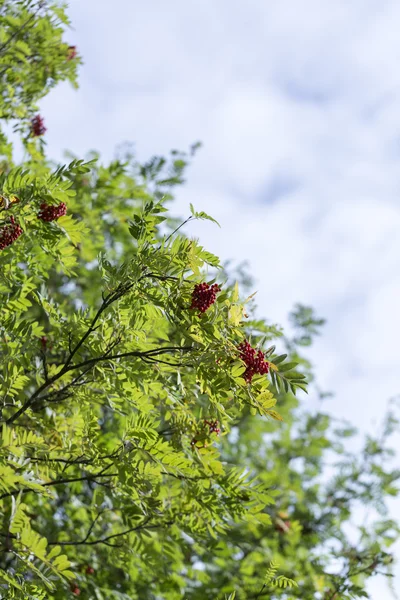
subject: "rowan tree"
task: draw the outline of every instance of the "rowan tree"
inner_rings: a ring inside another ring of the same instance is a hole
[[[397,525],[386,517],[372,519],[358,528],[361,538],[354,543],[343,525],[353,521],[355,502],[363,501],[384,512],[386,496],[395,494],[399,473],[388,467],[386,440],[395,425],[395,416],[388,418],[381,439],[368,439],[361,459],[348,451],[341,439],[354,433],[347,427],[337,431],[330,416],[305,412],[300,407],[313,372],[300,350],[320,324],[309,309],[300,306],[293,319],[302,331],[292,339],[256,314],[251,293],[244,294],[218,259],[188,233],[191,220],[213,218],[193,208],[183,222],[173,217],[173,187],[184,182],[185,171],[198,147],[141,163],[126,149],[106,166],[95,153],[83,160],[71,155],[69,165],[55,165],[45,155],[46,120],[37,103],[57,82],[67,79],[75,86],[80,51],[68,38],[66,10],[56,3],[29,1],[3,3],[0,9],[0,99],[2,171],[0,178],[0,425],[0,597],[21,599],[108,598],[166,599],[191,598],[349,598],[365,596],[366,579],[380,571],[390,574],[391,557],[385,549],[398,537]],[[23,164],[14,164],[12,146],[5,132],[11,123],[27,151]],[[338,459],[332,479],[324,477],[326,456]]]

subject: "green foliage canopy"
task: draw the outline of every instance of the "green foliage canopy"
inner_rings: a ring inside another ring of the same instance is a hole
[[[310,309],[301,306],[293,317],[301,332],[290,340],[278,328],[256,317],[251,294],[246,300],[216,257],[186,235],[167,208],[198,145],[186,153],[173,151],[168,160],[158,156],[141,165],[127,150],[105,167],[94,154],[86,162],[73,156],[67,166],[54,165],[45,157],[43,137],[32,135],[31,121],[38,110],[37,103],[57,82],[67,79],[75,84],[79,56],[71,56],[63,35],[68,22],[64,8],[55,2],[2,2],[0,13],[1,120],[21,135],[27,155],[22,165],[13,164],[12,145],[3,131],[0,146],[3,159],[0,181],[0,227],[9,227],[11,216],[22,228],[24,234],[0,252],[0,427],[0,597],[22,599],[81,597],[103,599],[292,598],[366,598],[366,580],[378,571],[390,574],[391,556],[386,549],[397,539],[398,527],[385,513],[385,497],[396,494],[399,473],[385,466],[392,453],[385,443],[397,421],[389,414],[380,439],[367,439],[360,458],[347,451],[346,436],[354,434],[348,427],[337,428],[329,415],[302,413],[294,393],[305,391],[313,370],[300,353],[321,325]],[[264,352],[270,364],[269,374],[246,381],[238,346],[245,338]],[[216,302],[202,315],[190,308],[195,284],[216,281],[222,286]],[[373,506],[382,514],[357,527],[357,542],[345,529],[360,501]],[[64,201],[68,214],[50,223],[39,219],[41,203],[55,207]],[[211,218],[193,208],[186,221]],[[332,478],[323,474],[327,456],[335,467]]]

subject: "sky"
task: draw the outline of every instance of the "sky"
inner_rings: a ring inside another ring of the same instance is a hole
[[[107,161],[121,142],[133,141],[138,158],[143,161],[155,154],[167,154],[172,147],[184,150],[199,139],[203,144],[189,171],[187,184],[179,192],[173,211],[187,217],[190,203],[216,218],[222,227],[203,222],[190,225],[185,232],[199,237],[202,244],[223,259],[246,260],[256,282],[258,313],[274,323],[287,324],[287,316],[296,302],[311,305],[328,323],[309,355],[314,362],[320,387],[335,393],[322,407],[357,424],[364,431],[375,432],[388,399],[400,393],[398,342],[400,334],[400,69],[397,62],[400,55],[400,4],[395,0],[281,0],[272,3],[265,0],[213,0],[191,1],[69,0],[72,27],[66,41],[76,45],[85,62],[80,71],[80,91],[74,91],[67,83],[57,87],[41,104],[41,112],[45,117],[49,155],[61,160],[66,147],[82,157],[91,149],[97,149]],[[389,598],[379,581],[371,586],[374,600]],[[304,404],[313,407],[314,398],[303,398]],[[396,586],[400,593],[400,570]]]

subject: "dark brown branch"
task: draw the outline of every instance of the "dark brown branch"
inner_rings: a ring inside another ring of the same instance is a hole
[[[116,291],[111,293],[103,299],[103,301],[86,332],[75,346],[71,351],[64,365],[65,369],[67,369],[75,355],[79,350],[91,334],[96,328],[96,325],[103,312],[117,299],[122,295],[121,290],[121,286],[119,286]]]
[[[37,401],[46,402],[55,402],[59,401],[57,397],[60,396],[62,401],[71,395],[71,393],[64,397],[64,395],[71,387],[75,387],[84,383],[79,381],[85,374],[91,370],[91,367],[90,367],[76,377],[62,388],[57,390],[55,390],[44,396],[37,398]],[[54,396],[57,399],[53,400]]]
[[[367,565],[368,566],[361,567],[352,571],[351,566],[349,566],[346,575],[342,576],[344,580],[338,582],[335,586],[330,592],[331,592],[329,596],[327,596],[327,600],[334,600],[338,594],[340,594],[346,586],[345,579],[350,579],[359,575],[375,569],[378,564],[375,560],[372,563]]]
[[[151,357],[142,357],[142,360],[148,364],[165,364],[165,365],[177,367],[190,366],[189,364],[183,363],[173,363],[159,359],[154,359]]]
[[[94,527],[96,523],[99,518],[105,511],[100,511],[97,515],[91,524],[85,537],[82,541],[78,542],[48,542],[48,545],[78,545],[85,544],[90,536]]]
[[[109,356],[96,357],[68,367],[65,372],[91,365],[91,366],[101,362],[107,362],[123,358],[134,357],[140,358],[144,360],[151,360],[153,356],[158,356],[158,355],[175,351],[182,351],[186,352],[194,349],[191,347],[181,347],[168,347],[144,351],[132,351]],[[153,362],[164,362],[157,359],[158,360]]]
[[[7,424],[11,424],[23,414],[28,410],[35,400],[40,396],[41,392],[48,388],[49,386],[60,378],[64,373],[60,372],[48,380],[44,382],[20,408],[8,419],[6,421]]]
[[[49,542],[49,545],[58,545],[63,546],[70,545],[74,546],[81,545],[91,545],[104,544],[109,546],[116,547],[121,546],[121,544],[114,544],[109,542],[109,540],[126,535],[132,532],[142,529],[154,529],[173,524],[172,521],[159,524],[155,525],[151,525],[147,526],[147,524],[150,520],[150,516],[145,522],[137,526],[128,529],[119,533],[115,534],[96,540],[90,542],[86,540],[90,537],[87,535],[84,540],[77,541],[75,542],[71,541],[63,542]]]
[[[29,457],[30,460],[34,462],[47,462],[45,463],[54,462],[58,462],[67,464],[71,466],[75,464],[91,464],[95,460],[104,460],[116,457],[120,452],[123,446],[119,446],[113,453],[106,455],[102,455],[98,457],[93,457],[93,459],[83,458],[83,454],[79,457],[73,459],[57,458],[47,457],[49,458],[35,457]]]
[[[89,481],[93,481],[96,483],[101,483],[96,481],[97,478],[102,477],[117,477],[120,473],[104,473],[105,469],[104,469],[99,473],[83,477],[79,477],[68,479],[62,479],[51,481],[46,483],[40,484],[43,487],[47,487],[72,483],[77,482]],[[0,500],[5,499],[3,498],[14,496],[20,494],[18,493],[25,494],[31,492],[39,493],[39,491],[34,489],[28,488],[14,490],[11,492],[5,493],[0,496]],[[113,465],[111,464],[107,468]]]
[[[196,481],[205,480],[209,480],[214,479],[213,477],[209,476],[202,476],[194,477],[183,475],[179,475],[171,472],[163,471],[162,470],[161,474],[173,477],[179,480]]]
[[[91,367],[101,362],[106,362],[128,357],[147,358],[174,351],[188,351],[193,350],[193,347],[181,347],[168,347],[152,349],[147,351],[134,351],[108,356],[95,357],[74,365],[67,366],[67,362],[61,370],[46,382],[43,383],[32,395],[6,422],[7,424],[11,424],[30,408],[36,399],[40,399],[40,394],[68,372],[74,370],[89,366]]]
[[[178,281],[178,278],[174,276],[163,275],[159,275],[150,272],[140,277],[138,281],[140,282],[142,280],[146,278],[150,278],[162,281],[167,281],[169,280],[174,281]]]

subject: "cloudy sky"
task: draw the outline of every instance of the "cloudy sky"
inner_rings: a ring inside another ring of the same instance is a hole
[[[400,4],[394,0],[281,0],[272,3],[265,0],[204,0],[197,2],[182,0],[135,2],[128,0],[69,0],[73,28],[67,41],[77,45],[85,63],[81,70],[79,93],[63,84],[41,103],[41,112],[45,115],[50,155],[61,160],[65,147],[82,156],[90,149],[99,149],[106,160],[112,157],[119,142],[132,140],[141,161],[174,148],[185,149],[199,139],[204,144],[190,170],[187,186],[181,190],[174,210],[186,217],[189,203],[212,214],[223,225],[221,230],[210,224],[193,224],[188,232],[198,236],[204,245],[223,259],[248,260],[255,279],[260,313],[273,322],[286,323],[287,315],[296,301],[311,305],[329,322],[310,355],[316,366],[321,387],[336,393],[325,405],[337,416],[349,418],[364,430],[374,431],[386,401],[400,392],[398,341],[400,334],[400,67]],[[386,595],[376,583],[373,598],[386,599]]]

